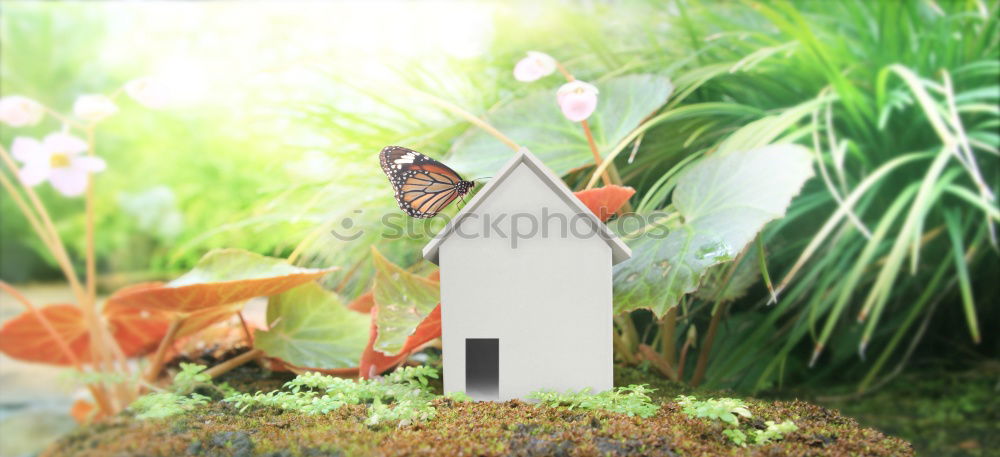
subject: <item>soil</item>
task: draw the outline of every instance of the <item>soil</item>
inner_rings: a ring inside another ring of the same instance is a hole
[[[793,419],[800,429],[771,445],[734,446],[722,433],[719,425],[685,416],[672,398],[688,389],[631,369],[618,372],[616,382],[621,385],[642,381],[653,384],[662,407],[655,416],[647,419],[606,412],[540,407],[520,401],[471,403],[456,402],[443,398],[436,401],[437,417],[429,421],[403,425],[390,423],[373,426],[365,425],[366,411],[363,405],[346,406],[329,414],[313,416],[273,409],[260,409],[242,413],[230,404],[216,403],[187,414],[159,420],[137,420],[127,413],[76,430],[52,445],[42,456],[266,456],[281,457],[304,456],[619,456],[632,455],[655,456],[819,456],[911,456],[914,452],[907,442],[861,426],[838,412],[800,401],[769,401],[746,399],[754,416],[749,425],[763,430],[765,420]],[[249,391],[256,390],[246,379],[265,379],[249,365],[220,380]],[[273,389],[274,379],[265,382]]]

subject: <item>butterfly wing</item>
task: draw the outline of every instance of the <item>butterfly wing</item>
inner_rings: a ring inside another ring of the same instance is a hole
[[[380,163],[394,189],[397,203],[409,216],[417,218],[429,218],[434,216],[459,196],[465,194],[471,186],[471,182],[463,181],[460,175],[449,167],[416,151],[398,146],[388,146],[380,152]]]

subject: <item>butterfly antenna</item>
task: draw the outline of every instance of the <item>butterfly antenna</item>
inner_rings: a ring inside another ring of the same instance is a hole
[[[481,177],[472,179],[472,181],[478,181],[486,179],[491,179],[492,177],[493,176],[488,176],[486,177]]]

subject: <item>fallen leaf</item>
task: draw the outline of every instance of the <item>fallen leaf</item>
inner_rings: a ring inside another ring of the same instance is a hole
[[[615,185],[610,185],[604,187],[596,188],[575,192],[574,195],[582,202],[602,221],[606,221],[622,207],[635,192],[634,188]]]

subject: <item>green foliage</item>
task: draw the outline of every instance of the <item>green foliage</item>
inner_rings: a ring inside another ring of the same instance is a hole
[[[745,402],[739,399],[729,398],[723,398],[703,400],[699,401],[695,396],[682,396],[676,398],[677,403],[681,405],[684,413],[691,417],[702,418],[721,421],[732,426],[739,426],[739,421],[738,416],[751,419],[752,415],[746,407]]]
[[[193,392],[198,386],[212,385],[211,376],[204,372],[207,368],[206,366],[182,362],[180,365],[181,371],[176,374],[171,387],[174,392],[181,393],[186,393]]]
[[[135,412],[138,419],[158,419],[181,414],[210,403],[211,399],[206,396],[195,393],[188,395],[180,395],[170,392],[159,392],[145,395],[137,399],[130,405],[129,409]]]
[[[376,250],[372,250],[372,256],[376,271],[373,289],[375,303],[379,303],[379,311],[376,317],[379,332],[372,348],[386,354],[399,354],[405,346],[407,339],[418,325],[423,321],[440,302],[440,288],[438,282],[407,271],[392,263]]]
[[[566,81],[546,79],[532,84],[532,87],[550,87],[535,90],[522,98],[508,102],[487,117],[488,122],[529,149],[559,175],[593,162],[593,155],[581,129],[563,115],[554,100],[556,89]],[[624,140],[643,120],[662,106],[674,89],[668,78],[653,74],[635,74],[607,79],[596,84],[600,92],[600,101],[594,113],[588,120],[591,125],[600,151],[607,152]],[[481,129],[474,129],[458,138],[449,153],[449,164],[476,176],[487,176],[496,172],[511,156],[511,150]]]
[[[269,355],[298,366],[321,369],[330,369],[357,366],[360,355],[367,343],[369,330],[369,317],[348,309],[335,293],[326,290],[314,281],[271,297],[268,302],[267,322],[274,324],[267,330],[256,332],[254,345]]]
[[[450,393],[445,394],[445,397],[453,401],[460,402],[469,402],[473,401],[469,395],[464,392],[460,391],[448,392]]]
[[[766,421],[764,430],[754,429],[750,432],[753,439],[749,440],[746,432],[740,428],[739,417],[743,417],[749,419],[754,417],[743,400],[731,398],[723,398],[700,400],[693,396],[680,395],[675,400],[682,408],[682,412],[689,417],[721,422],[726,428],[721,432],[736,445],[743,446],[750,444],[765,444],[782,439],[786,435],[799,429],[790,419],[778,424],[770,420]]]
[[[798,427],[790,419],[780,423],[776,423],[773,421],[765,421],[766,430],[754,430],[754,443],[759,444],[767,444],[784,438],[784,436],[798,430]]]
[[[731,440],[734,444],[742,447],[747,444],[747,438],[746,434],[742,431],[738,429],[725,429],[722,433]]]
[[[762,389],[785,377],[805,379],[806,363],[825,365],[823,372],[809,372],[810,379],[843,371],[879,339],[880,353],[858,387],[868,388],[904,340],[914,337],[915,322],[933,312],[932,302],[954,300],[963,306],[937,308],[937,313],[957,313],[961,320],[933,319],[942,332],[952,330],[949,322],[963,322],[970,341],[978,340],[983,292],[964,271],[979,271],[982,279],[996,273],[995,230],[997,219],[997,161],[1000,88],[995,83],[1000,74],[1000,36],[996,3],[960,2],[848,2],[763,2],[733,6],[721,14],[715,2],[683,1],[685,16],[661,43],[686,42],[682,55],[697,51],[673,76],[680,93],[695,87],[674,109],[711,104],[735,107],[751,106],[767,112],[767,116],[737,117],[698,116],[693,125],[711,123],[713,131],[746,130],[716,139],[695,138],[695,130],[677,135],[683,125],[667,119],[647,132],[642,148],[662,150],[662,169],[675,162],[669,157],[693,155],[713,146],[725,149],[758,142],[750,126],[766,136],[793,140],[814,149],[819,177],[792,205],[785,219],[765,230],[762,237],[771,249],[767,262],[782,272],[778,304],[764,313],[738,308],[732,316],[743,330],[720,332],[706,380],[715,387],[732,378],[738,387]],[[813,344],[812,358],[801,359],[801,343]],[[847,331],[855,320],[863,322],[859,332]],[[958,276],[958,283],[934,279]],[[950,255],[955,261],[936,260]]]
[[[561,407],[590,410],[597,409],[645,418],[652,417],[661,407],[653,402],[648,394],[653,391],[644,385],[633,385],[618,387],[601,393],[591,394],[589,388],[576,392],[561,393],[548,391],[540,391],[529,394],[528,398],[539,401],[538,406]]]
[[[748,245],[767,222],[782,216],[792,199],[812,173],[812,160],[809,151],[796,145],[777,145],[768,147],[714,154],[686,167],[677,178],[671,202],[682,222],[665,232],[663,227],[644,228],[642,234],[630,243],[634,257],[615,266],[615,310],[620,312],[650,307],[658,317],[677,304],[683,296],[697,289],[708,269],[714,265],[733,260]]]
[[[305,414],[325,414],[346,405],[369,404],[367,423],[371,425],[399,421],[400,425],[435,417],[435,408],[430,404],[434,397],[428,388],[428,379],[439,377],[435,368],[424,366],[400,368],[381,379],[365,380],[351,380],[324,375],[313,372],[300,375],[284,385],[285,390],[254,394],[242,393],[232,393],[223,400],[232,403],[242,411],[256,407],[273,407]]]
[[[209,374],[205,373],[206,366],[181,362],[181,371],[176,374],[169,391],[151,393],[138,398],[129,406],[129,410],[134,411],[138,419],[154,419],[163,418],[187,412],[211,402],[211,397],[197,393],[195,390],[200,388],[217,389],[225,393],[235,392],[227,385],[215,387]]]

